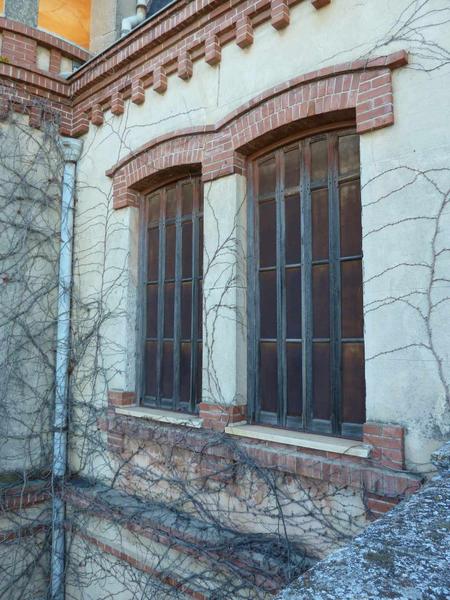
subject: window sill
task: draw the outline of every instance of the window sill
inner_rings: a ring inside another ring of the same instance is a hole
[[[116,407],[115,412],[121,415],[150,420],[168,424],[179,425],[197,428],[201,428],[203,423],[202,419],[187,413],[179,413],[166,410],[149,408],[138,406],[131,406],[127,407]]]
[[[358,441],[287,430],[281,430],[269,427],[256,425],[244,425],[238,424],[225,427],[225,432],[232,435],[271,442],[304,448],[363,458],[367,458],[370,456],[371,446]]]

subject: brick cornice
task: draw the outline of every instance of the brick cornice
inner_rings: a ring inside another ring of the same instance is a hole
[[[220,61],[220,46],[236,41],[242,48],[247,46],[251,36],[249,32],[261,24],[270,21],[273,17],[273,0],[195,0],[187,4],[180,2],[138,28],[127,37],[97,56],[79,70],[70,78],[72,94],[75,106],[84,111],[94,103],[101,103],[106,111],[110,106],[110,87],[116,87],[128,99],[133,81],[138,78],[142,80],[146,87],[153,85],[153,72],[158,67],[164,67],[167,75],[177,73],[179,64],[189,52],[191,62],[204,58],[209,64],[214,65]],[[289,8],[305,0],[286,0],[284,19]],[[243,21],[246,25],[245,41],[241,43]],[[216,46],[211,46],[212,38]],[[97,99],[92,100],[93,94]]]
[[[64,102],[71,107],[70,87],[64,79],[57,75],[30,66],[22,67],[12,64],[4,63],[0,62],[0,77],[16,82],[20,86],[28,88],[33,94],[47,98],[52,97],[57,101]]]
[[[92,55],[86,50],[78,46],[64,40],[54,35],[38,29],[30,27],[20,22],[4,17],[0,17],[0,30],[16,33],[37,41],[40,45],[52,48],[56,48],[66,55],[83,62],[88,60]]]
[[[254,28],[269,21],[274,28],[273,35],[278,35],[276,30],[289,26],[291,7],[305,0],[194,0],[190,2],[177,2],[155,17],[145,22],[125,38],[90,60],[66,81],[57,74],[62,55],[85,60],[90,54],[52,35],[6,19],[0,19],[0,27],[8,39],[9,56],[0,65],[0,74],[14,86],[21,87],[24,95],[34,95],[44,100],[49,98],[55,103],[61,102],[61,112],[67,109],[60,131],[65,135],[80,136],[88,132],[90,124],[101,128],[104,122],[103,112],[110,110],[116,115],[124,114],[124,101],[131,99],[132,103],[141,104],[146,101],[145,89],[150,87],[163,94],[170,83],[167,76],[175,75],[187,81],[195,76],[193,62],[203,59],[213,67],[221,60],[221,47],[234,42],[244,49],[252,43]],[[395,59],[358,61],[332,69],[324,69],[290,81],[267,92],[265,98],[303,83],[358,69],[395,68],[400,52]],[[49,47],[52,53],[49,72],[43,72],[36,68],[36,47],[38,43]],[[234,172],[235,167],[227,161],[221,170],[221,175]],[[388,118],[378,109],[379,123],[388,124]],[[224,120],[213,127],[217,131],[226,124]],[[322,3],[310,2],[316,9],[321,8]],[[227,117],[228,121],[236,116],[232,114]],[[238,157],[233,163],[241,163]],[[23,53],[26,60],[20,60]]]
[[[118,77],[119,69],[123,68],[129,71],[130,63],[139,59],[147,60],[149,52],[156,48],[160,52],[165,50],[181,39],[186,39],[190,34],[195,34],[196,40],[193,47],[201,45],[199,30],[207,24],[208,30],[214,30],[216,35],[230,29],[231,25],[236,22],[237,17],[224,19],[226,13],[234,14],[241,13],[255,17],[270,7],[271,0],[223,0],[194,0],[190,2],[179,2],[168,8],[163,12],[135,29],[132,33],[95,57],[85,66],[78,70],[71,79],[74,94],[78,94],[87,86],[91,86],[93,80],[102,79],[113,70]],[[289,0],[291,6],[304,0]]]

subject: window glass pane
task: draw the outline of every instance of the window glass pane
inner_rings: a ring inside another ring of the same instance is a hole
[[[339,171],[340,175],[345,176],[359,173],[359,136],[357,135],[339,136]]]
[[[277,338],[277,314],[276,279],[276,271],[264,271],[260,272],[260,334],[262,338]]]
[[[342,338],[358,338],[363,336],[363,312],[362,289],[362,277],[361,260],[354,260],[350,261],[345,261],[341,262],[341,300]]]
[[[275,192],[276,182],[276,167],[275,156],[273,155],[267,159],[266,159],[259,163],[258,173],[259,177],[259,194],[264,195],[271,194]]]
[[[156,342],[146,342],[145,353],[144,367],[145,375],[145,395],[150,396],[156,396],[156,366],[157,344]]]
[[[181,343],[180,364],[180,396],[181,402],[189,403],[190,399],[190,384],[191,380],[190,378],[191,374],[190,370],[191,356],[191,344],[186,342]]]
[[[158,281],[158,270],[159,248],[159,230],[156,228],[149,230],[148,235],[148,281]]]
[[[159,193],[152,195],[149,199],[149,213],[148,211],[149,219],[148,217],[149,223],[154,223],[158,221],[160,216],[160,194]]]
[[[297,339],[301,338],[301,268],[292,268],[290,269],[286,269],[286,333],[288,338],[293,338]]]
[[[183,278],[190,277],[192,276],[192,222],[190,221],[182,224],[182,274]]]
[[[358,180],[340,185],[340,234],[341,256],[351,256],[360,255],[362,251],[361,207],[360,192],[360,182]]]
[[[144,387],[146,395],[155,398],[156,405],[163,399],[162,406],[166,408],[175,408],[173,403],[174,351],[174,334],[179,331],[181,335],[181,344],[179,350],[179,372],[180,409],[192,411],[191,400],[192,376],[201,378],[201,355],[197,358],[192,353],[192,334],[201,351],[201,320],[197,331],[191,333],[192,311],[200,318],[202,313],[201,276],[200,262],[203,256],[203,236],[201,218],[197,215],[193,218],[199,219],[199,246],[198,250],[199,266],[193,264],[193,233],[194,225],[191,215],[195,205],[199,200],[195,195],[202,192],[197,180],[189,179],[158,191],[149,198],[149,219],[153,220],[148,232],[146,304],[146,331],[147,343],[144,354]],[[159,245],[162,234],[164,238],[164,274],[163,290],[159,286],[159,262],[160,258]],[[199,286],[197,306],[192,306],[193,280],[194,267],[196,274],[196,282]],[[162,291],[163,328],[158,328],[158,298]],[[161,381],[160,398],[157,398],[156,365],[159,361],[161,368],[160,377]],[[182,281],[175,281],[175,268],[179,260]],[[175,296],[179,289],[180,309],[175,316]],[[175,222],[176,216],[181,217],[181,232]],[[148,372],[148,357],[151,357],[153,371]],[[192,356],[196,363],[191,365]],[[149,347],[148,341],[152,341],[153,345]]]
[[[297,343],[287,343],[286,346],[287,383],[287,414],[290,416],[300,416],[302,413],[302,373],[301,350],[301,344]]]
[[[202,393],[202,343],[198,343],[197,366],[197,378],[196,403],[199,403],[201,401]]]
[[[204,248],[203,235],[203,218],[200,218],[199,221],[199,254],[198,252],[199,258],[199,274],[202,275],[203,273],[203,252]]]
[[[173,279],[175,275],[175,260],[176,238],[176,230],[175,225],[167,225],[166,228],[166,240],[165,263],[165,280]]]
[[[355,134],[333,132],[316,135],[297,143],[292,143],[258,160],[256,167],[256,207],[258,242],[255,265],[258,270],[259,312],[255,317],[257,331],[259,326],[259,349],[257,370],[259,397],[255,399],[261,421],[267,423],[287,423],[291,427],[297,423],[307,429],[326,431],[340,435],[340,423],[335,427],[334,414],[340,415],[348,423],[362,423],[364,406],[364,364],[361,255],[362,249],[360,183],[357,179],[359,174],[359,137]],[[277,273],[281,271],[284,277],[282,295],[284,314],[280,315],[277,294]],[[333,343],[342,344],[342,364],[331,364]],[[308,364],[312,364],[311,379],[302,382],[302,362],[307,351]],[[286,390],[287,414],[281,414],[278,389]],[[277,189],[283,192],[282,204],[284,224],[278,221]],[[286,366],[286,381],[278,382],[277,364]],[[311,290],[302,290],[302,276],[311,274]],[[307,404],[313,423],[306,423],[300,418]],[[340,284],[331,290],[331,275],[340,277]],[[276,337],[286,334],[286,345],[281,349]],[[335,398],[342,398],[342,407],[332,406]],[[302,169],[302,153],[304,148],[307,160]],[[339,306],[330,306],[332,297]],[[339,205],[330,206],[331,199]]]
[[[295,187],[299,187],[300,179],[300,154],[299,147],[294,148],[284,153],[285,174],[285,188]]]
[[[177,203],[176,192],[176,188],[174,187],[168,189],[166,193],[166,219],[173,218],[176,216]]]
[[[328,144],[327,139],[322,139],[311,143],[311,181],[315,182],[322,181],[326,181],[328,177]]]
[[[276,206],[274,201],[260,203],[259,212],[259,231],[260,265],[262,267],[274,266],[276,263]]]
[[[167,398],[167,399],[172,398],[173,392],[173,342],[164,342],[163,345],[162,360],[161,383],[161,388],[162,397]]]
[[[312,238],[312,256],[313,260],[318,260],[327,259],[329,255],[329,241],[328,234],[329,230],[328,207],[328,189],[323,189],[312,192],[311,197]]]
[[[164,287],[164,337],[169,338],[173,338],[174,332],[174,297],[175,285],[172,283],[166,283]]]
[[[312,267],[312,280],[313,292],[312,296],[313,302],[313,337],[318,338],[328,338],[330,333],[330,311],[329,288],[329,269],[328,265],[316,265]]]
[[[182,215],[188,215],[192,213],[193,203],[193,186],[191,182],[182,185]]]
[[[317,419],[329,420],[331,417],[330,378],[330,352],[328,343],[313,343],[313,416]]]
[[[191,282],[183,282],[181,292],[181,334],[183,339],[191,339],[191,322],[192,300],[192,286]]]
[[[202,280],[198,280],[198,298],[199,298],[197,306],[198,330],[198,336],[197,336],[200,341],[202,340],[203,324],[203,305],[202,284]]]
[[[157,307],[158,287],[157,284],[147,285],[147,313],[146,317],[147,325],[147,337],[157,337],[157,316],[158,312]]]
[[[261,409],[264,411],[272,412],[276,413],[277,409],[277,356],[276,343],[260,343],[260,371],[261,377],[260,381]]]
[[[297,193],[296,195],[285,197],[285,234],[286,238],[285,242],[286,264],[291,264],[300,263],[301,259],[301,236],[300,197]]]
[[[365,389],[364,366],[364,347],[363,343],[344,343],[342,346],[342,401],[343,405],[342,412],[343,421],[353,423],[365,423]]]

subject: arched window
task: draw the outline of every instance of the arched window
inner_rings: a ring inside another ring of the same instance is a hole
[[[201,315],[202,262],[203,232],[201,184],[199,178],[190,178],[162,188],[151,194],[146,200],[144,214],[146,229],[144,254],[145,258],[145,334],[141,400],[144,405],[166,409],[195,412],[201,393],[202,320]]]
[[[254,161],[252,165],[249,217],[251,237],[249,291],[249,353],[251,372],[249,391],[253,421],[314,432],[359,437],[365,417],[365,393],[362,284],[362,244],[359,155],[359,138],[352,130],[315,135],[280,148]]]

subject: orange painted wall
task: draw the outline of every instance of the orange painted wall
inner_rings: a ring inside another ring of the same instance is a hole
[[[61,36],[85,48],[89,48],[90,36],[90,26],[91,0],[39,0],[38,26],[48,31]]]
[[[4,9],[4,0],[0,0],[0,14],[3,13]]]

